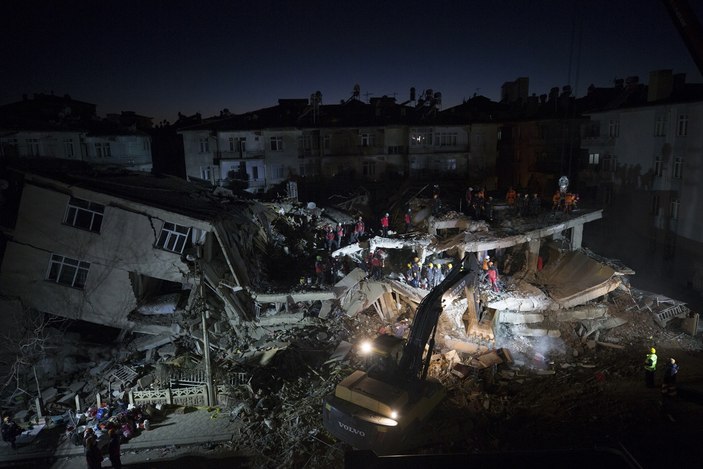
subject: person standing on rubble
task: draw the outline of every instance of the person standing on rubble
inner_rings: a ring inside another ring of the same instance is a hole
[[[371,260],[371,276],[374,280],[379,281],[382,279],[382,261],[381,257],[377,251],[373,256]]]
[[[335,234],[330,225],[329,224],[325,226],[325,237],[328,251],[331,252],[333,249],[335,237]]]
[[[679,366],[674,358],[670,358],[665,368],[661,392],[663,396],[672,397],[676,397],[677,393],[676,384],[676,378],[679,368]]]
[[[362,217],[359,217],[357,221],[351,234],[350,244],[357,242],[365,232],[365,226]]]
[[[427,279],[428,289],[431,289],[434,285],[434,267],[432,263],[428,263],[425,270],[424,275],[425,278]]]
[[[383,237],[387,237],[388,236],[389,224],[389,213],[385,213],[385,215],[381,218],[380,223]]]
[[[342,240],[344,236],[344,229],[341,223],[337,223],[336,229],[335,232],[335,241],[336,249],[339,249],[341,246]]]
[[[500,292],[500,289],[498,285],[498,272],[496,267],[494,266],[492,260],[489,264],[489,268],[487,273],[489,281],[490,281],[491,287],[494,292]]]
[[[656,348],[652,347],[647,355],[646,355],[644,364],[645,376],[645,382],[648,387],[653,388],[655,385],[655,376],[657,361]]]
[[[433,287],[435,287],[439,285],[443,279],[442,269],[440,264],[436,262],[433,266],[433,281],[434,279]]]
[[[317,281],[317,285],[320,286],[324,285],[325,267],[322,256],[317,255],[315,263],[315,273]]]
[[[412,210],[408,208],[404,216],[405,228],[405,233],[409,233],[412,227],[412,218],[411,214]]]

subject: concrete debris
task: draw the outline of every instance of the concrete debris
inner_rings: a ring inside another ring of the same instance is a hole
[[[562,321],[576,321],[602,318],[606,317],[608,310],[608,306],[604,304],[595,304],[593,305],[586,305],[566,310],[562,310],[557,313],[557,320]]]
[[[521,313],[509,311],[501,311],[498,318],[499,322],[503,323],[514,324],[522,324],[539,323],[544,321],[544,315],[535,313]]]

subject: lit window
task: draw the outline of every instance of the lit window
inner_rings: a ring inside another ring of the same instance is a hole
[[[444,161],[444,167],[445,171],[456,171],[456,159],[448,159]]]
[[[686,136],[688,131],[688,115],[684,114],[680,114],[678,119],[677,134],[679,136]]]
[[[47,275],[47,280],[76,288],[83,288],[85,284],[90,264],[90,263],[81,261],[58,255],[52,254]]]
[[[410,146],[431,146],[433,141],[432,136],[432,129],[411,129],[410,134]]]
[[[592,153],[590,154],[589,155],[589,164],[592,165],[598,165],[599,163],[599,153]]]
[[[78,228],[97,233],[100,232],[105,207],[100,204],[72,197],[69,201],[65,218],[64,223]]]
[[[163,226],[156,246],[165,250],[178,253],[182,253],[186,243],[189,234],[190,228],[172,223],[165,222]]]
[[[678,179],[682,178],[682,172],[683,162],[682,158],[676,158],[674,162],[673,173],[673,177]]]
[[[270,145],[271,151],[282,151],[283,149],[283,141],[282,137],[271,137],[270,140]]]

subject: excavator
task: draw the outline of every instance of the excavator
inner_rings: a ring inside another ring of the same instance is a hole
[[[409,437],[422,423],[445,397],[446,391],[439,381],[427,378],[439,318],[445,304],[465,293],[469,301],[475,301],[478,278],[478,263],[474,255],[469,255],[451,269],[442,282],[428,293],[417,308],[406,342],[391,335],[379,335],[370,345],[373,359],[365,371],[357,369],[337,384],[334,392],[325,397],[323,405],[323,422],[327,431],[340,440],[359,450],[371,450],[379,455],[390,454],[401,449]]]

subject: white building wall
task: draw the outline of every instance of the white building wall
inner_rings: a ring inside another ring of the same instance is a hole
[[[155,247],[164,221],[207,230],[208,225],[201,221],[155,209],[140,211],[138,207],[125,202],[120,206],[120,201],[105,195],[74,188],[74,196],[106,205],[100,233],[93,233],[63,223],[71,195],[54,190],[25,183],[12,242],[8,243],[0,274],[0,290],[3,294],[22,297],[29,306],[59,315],[112,325],[126,325],[126,314],[135,308],[135,300],[129,276],[130,272],[181,283],[185,267],[181,261],[181,255]],[[85,286],[79,289],[46,280],[52,253],[90,263]]]

